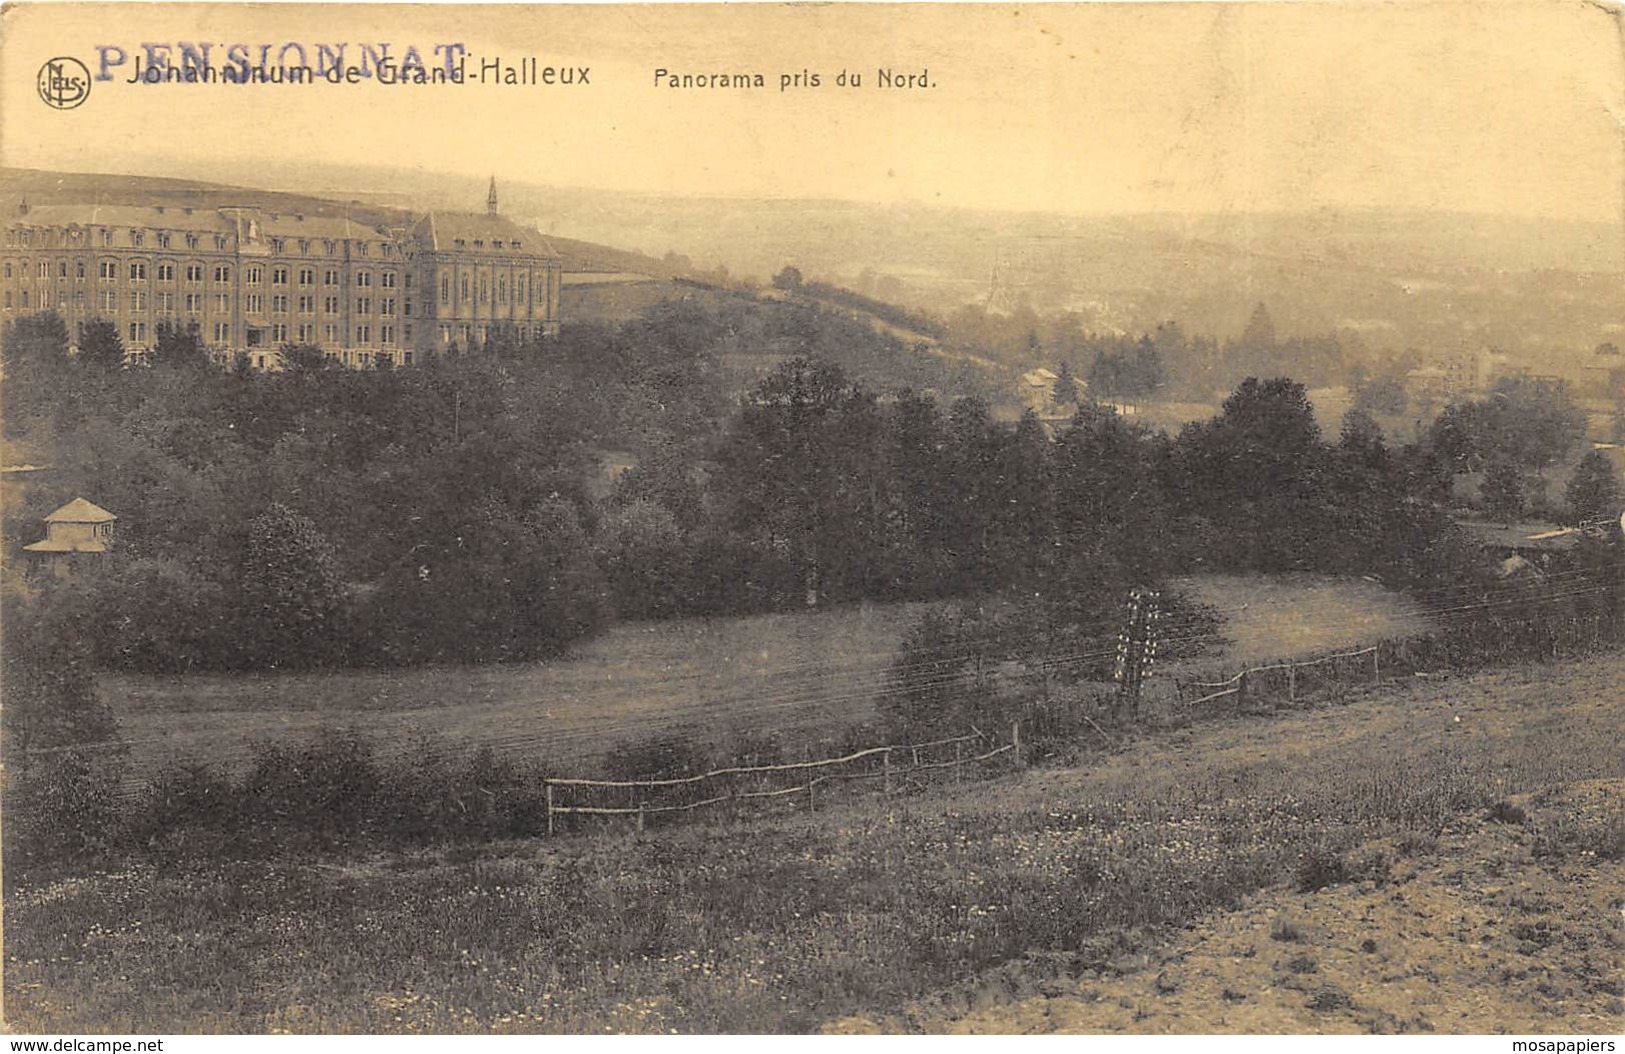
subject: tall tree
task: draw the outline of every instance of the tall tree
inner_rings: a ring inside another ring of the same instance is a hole
[[[1611,522],[1617,520],[1621,511],[1621,490],[1618,475],[1608,454],[1602,450],[1592,449],[1581,459],[1566,489],[1565,496],[1571,522],[1605,519]]]
[[[125,348],[116,323],[103,319],[93,319],[81,324],[79,339],[79,360],[92,368],[103,370],[114,370],[122,368],[125,363]]]
[[[1508,459],[1498,459],[1490,463],[1480,487],[1480,496],[1486,512],[1491,516],[1509,525],[1523,513],[1526,505],[1523,481],[1518,467]]]
[[[197,369],[209,365],[209,356],[200,334],[198,323],[192,320],[184,325],[169,320],[159,321],[155,328],[155,341],[152,353],[152,363],[155,367]]]
[[[249,522],[237,579],[241,616],[236,644],[253,665],[295,668],[318,664],[330,658],[335,650],[338,619],[345,592],[332,547],[312,520],[277,502]]]
[[[1052,392],[1052,401],[1059,406],[1075,406],[1078,402],[1078,387],[1069,362],[1063,360],[1059,365],[1057,376]]]

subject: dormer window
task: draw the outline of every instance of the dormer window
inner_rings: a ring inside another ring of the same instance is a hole
[[[168,232],[164,231],[159,231],[156,236],[158,248],[168,249],[170,245],[170,236]]]
[[[494,249],[501,249],[505,246],[502,240],[493,240],[492,245]]]
[[[298,251],[301,256],[308,255],[310,246],[310,243],[308,239],[301,239],[298,243]]]
[[[217,233],[214,237],[214,242],[216,250],[223,250],[227,248],[227,240],[225,236]]]
[[[139,229],[131,229],[130,233],[131,243],[135,246],[142,246],[144,241],[144,232]]]
[[[102,232],[104,246],[112,246],[114,238],[112,230],[103,227]]]
[[[465,248],[465,240],[458,238],[460,239],[454,239],[454,247],[460,249]]]
[[[476,249],[484,249],[484,243],[483,239],[477,239],[473,242]]]
[[[271,238],[271,245],[273,252],[280,253],[284,251],[285,244],[283,238]]]
[[[197,249],[199,242],[199,237],[194,233],[188,232],[185,237],[188,249]]]
[[[519,250],[521,247],[521,241],[516,240],[511,243],[511,247],[515,250]]]
[[[326,240],[324,243],[324,248],[325,254],[330,256],[335,254],[336,250],[336,242],[332,240]]]

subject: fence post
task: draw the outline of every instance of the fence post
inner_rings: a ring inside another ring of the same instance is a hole
[[[963,778],[962,767],[962,742],[955,742],[955,751],[954,776],[956,784],[961,783]]]
[[[1380,670],[1379,663],[1380,645],[1372,648],[1372,681],[1374,684],[1380,682]]]
[[[809,811],[816,811],[815,789],[816,777],[809,776],[809,781],[807,785],[808,803]]]
[[[645,829],[645,801],[639,800],[637,805],[636,826],[636,831],[641,834]]]
[[[546,811],[546,833],[551,837],[554,833],[554,787],[552,783],[544,780]]]
[[[891,767],[890,758],[891,752],[889,748],[882,754],[883,772],[883,793],[889,794],[891,787]]]
[[[1019,726],[1019,720],[1012,722],[1012,727],[1011,732],[1014,758],[1017,769],[1023,766],[1023,760]]]
[[[1288,663],[1287,668],[1288,692],[1288,698],[1289,704],[1295,702],[1296,665]]]
[[[1237,698],[1238,708],[1245,707],[1248,699],[1248,671],[1244,670],[1237,676]]]

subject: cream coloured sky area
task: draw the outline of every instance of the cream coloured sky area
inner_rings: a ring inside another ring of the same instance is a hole
[[[0,75],[0,161],[13,166],[92,171],[152,170],[151,158],[173,159],[178,177],[191,159],[308,158],[671,194],[840,198],[994,209],[1092,212],[1387,207],[1480,211],[1618,221],[1625,212],[1625,76],[1617,22],[1596,4],[1545,2],[1023,6],[450,6],[22,5],[7,9]],[[97,46],[184,40],[263,43],[388,41],[401,48],[460,40],[472,54],[592,67],[592,86],[564,89],[464,86],[143,86],[100,82],[77,110],[53,111],[38,98],[34,78],[46,57],[71,54],[94,66]],[[655,68],[684,72],[763,72],[769,86],[752,91],[655,88]],[[887,92],[873,85],[878,66],[930,71],[935,88]],[[780,93],[780,72],[819,71],[823,88]],[[842,67],[865,74],[858,91],[830,83]]]

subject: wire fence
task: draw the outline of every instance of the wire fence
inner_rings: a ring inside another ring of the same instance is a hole
[[[557,834],[563,817],[633,818],[640,832],[652,818],[726,806],[736,810],[747,802],[798,801],[808,810],[817,809],[821,787],[872,781],[887,795],[896,787],[918,783],[920,774],[950,771],[961,777],[964,768],[1007,755],[1017,768],[1023,764],[1020,721],[1011,724],[1007,740],[982,731],[919,743],[895,744],[864,748],[839,757],[773,764],[728,766],[693,775],[659,779],[619,780],[544,777],[547,834]]]

